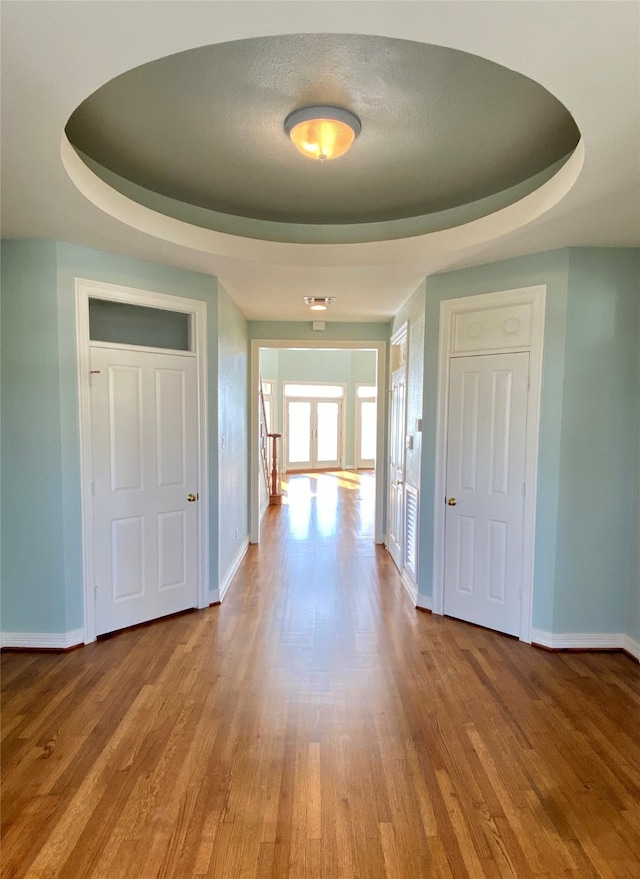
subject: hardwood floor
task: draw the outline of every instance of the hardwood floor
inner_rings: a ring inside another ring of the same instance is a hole
[[[292,477],[286,506],[268,509],[262,544],[250,548],[222,605],[122,633],[67,654],[4,653],[2,657],[3,735],[2,877],[37,879],[390,879],[637,879],[640,875],[640,667],[623,654],[552,654],[473,626],[415,610],[386,551],[372,543],[373,478],[349,473]]]

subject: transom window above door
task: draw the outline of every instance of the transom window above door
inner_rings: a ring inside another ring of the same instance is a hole
[[[88,302],[89,312],[89,336],[91,342],[107,343],[190,352],[194,350],[193,345],[191,318],[190,313],[138,305],[126,302],[90,297]]]

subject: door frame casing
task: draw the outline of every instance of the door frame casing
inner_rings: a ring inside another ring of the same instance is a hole
[[[76,349],[79,427],[82,554],[84,611],[84,644],[96,641],[93,511],[92,477],[93,471],[91,433],[91,410],[89,300],[95,298],[189,314],[191,323],[190,332],[191,345],[196,357],[197,392],[197,490],[199,495],[198,512],[197,608],[203,608],[209,605],[209,504],[207,374],[207,302],[76,277],[75,284]],[[144,351],[167,351],[142,346],[118,345],[113,346]]]
[[[378,401],[384,399],[383,392],[386,386],[386,361],[387,343],[379,341],[293,340],[251,339],[250,391],[250,543],[260,543],[260,519],[261,515],[259,499],[260,459],[259,434],[259,401],[260,349],[304,349],[375,350],[377,355],[376,383],[378,390]],[[379,405],[377,415],[377,447],[380,451],[375,470],[375,513],[374,542],[381,545],[384,541],[384,499],[386,472],[382,455],[385,445],[385,429],[386,407]]]
[[[530,317],[529,344],[508,348],[511,353],[529,352],[529,386],[528,390],[525,465],[525,487],[523,505],[522,591],[520,613],[520,641],[531,643],[533,615],[534,560],[542,377],[545,314],[546,284],[528,287],[445,300],[440,303],[438,359],[437,407],[434,497],[433,574],[433,612],[442,615],[444,610],[445,550],[445,510],[447,450],[448,438],[449,366],[454,350],[454,333],[456,317],[467,312],[474,312],[528,304]],[[464,351],[468,356],[506,353],[504,347]]]

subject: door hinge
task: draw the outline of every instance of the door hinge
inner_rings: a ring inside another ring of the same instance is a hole
[[[523,594],[522,593],[522,587],[518,587],[518,600],[521,601],[522,601]]]

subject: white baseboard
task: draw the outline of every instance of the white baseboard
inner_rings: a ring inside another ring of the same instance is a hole
[[[413,604],[416,605],[418,596],[416,584],[411,580],[406,571],[403,571],[401,576],[402,582],[410,597]]]
[[[532,628],[531,637],[531,642],[535,645],[558,650],[564,649],[603,650],[620,649],[624,650],[640,661],[640,643],[625,634],[611,633],[552,633]]]
[[[210,590],[209,595],[209,604],[218,603],[222,601],[238,568],[248,549],[249,545],[249,540],[246,536],[227,573],[221,583],[218,589]]]
[[[57,634],[51,633],[26,633],[4,632],[0,633],[0,646],[28,649],[64,650],[84,643],[84,629],[78,629],[70,632]]]
[[[415,606],[420,609],[432,611],[433,605],[432,597],[423,596],[418,593],[416,597]]]
[[[624,641],[623,645],[623,649],[632,656],[640,662],[640,642],[635,640],[628,635],[623,636]]]
[[[626,634],[594,633],[572,633],[556,634],[533,628],[531,635],[532,643],[549,649],[576,649],[591,650],[622,649],[640,661],[640,643]],[[57,634],[52,633],[0,632],[0,646],[28,649],[41,649],[64,650],[84,643],[84,629],[78,629],[70,632]],[[210,603],[216,603],[222,600],[249,546],[247,539],[242,546],[220,588],[209,592]],[[416,607],[427,610],[432,610],[432,598],[418,594],[414,584],[403,575],[402,582]]]

